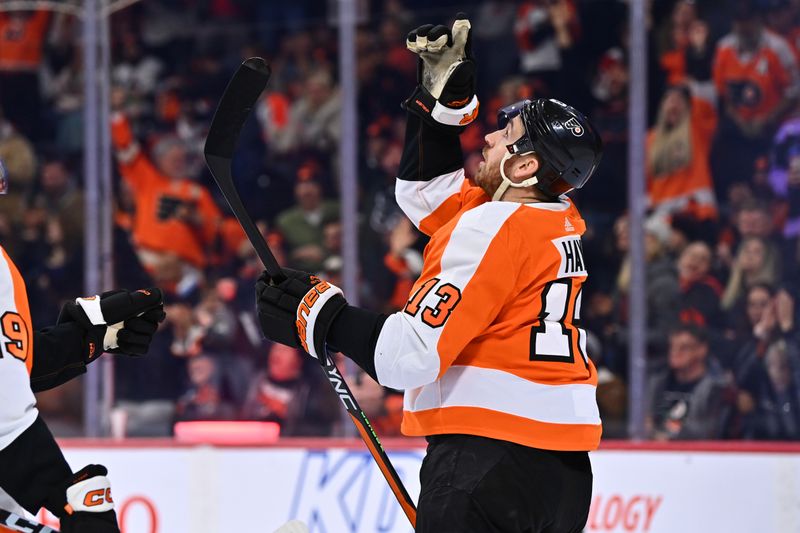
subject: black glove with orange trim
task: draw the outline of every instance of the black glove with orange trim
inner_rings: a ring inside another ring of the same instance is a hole
[[[115,511],[107,470],[105,466],[93,464],[85,467],[73,475],[61,485],[54,489],[45,505],[54,514],[60,519],[60,533],[120,533]]]
[[[316,359],[326,362],[325,342],[331,325],[336,317],[347,305],[341,289],[309,273],[287,269],[283,269],[286,278],[276,282],[264,271],[256,283],[256,302],[259,319],[263,333],[269,340],[293,347],[299,347]]]
[[[72,322],[76,323],[85,330],[85,343],[86,351],[84,357],[86,363],[91,362],[104,352],[121,353],[132,355],[143,355],[147,353],[152,338],[165,316],[162,291],[156,287],[134,291],[120,290],[107,292],[102,295],[76,299],[63,305],[57,324]]]
[[[476,66],[471,50],[471,26],[464,13],[459,13],[451,29],[442,25],[423,25],[410,32],[407,37],[406,45],[409,50],[419,56],[418,73],[418,85],[414,92],[404,103],[404,107],[441,131],[460,133],[466,126],[477,118],[479,104],[476,94]]]

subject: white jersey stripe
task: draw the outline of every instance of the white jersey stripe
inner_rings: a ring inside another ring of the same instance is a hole
[[[432,409],[452,407],[477,407],[505,413],[545,423],[599,425],[601,421],[596,401],[596,387],[588,384],[574,384],[550,385],[533,382],[500,370],[470,366],[453,366],[436,382],[406,393],[404,401],[404,410],[416,412]]]
[[[464,180],[464,170],[460,169],[454,172],[443,174],[430,181],[416,181],[396,180],[395,196],[398,204],[415,226],[419,228],[422,220],[431,214],[449,198],[460,191]]]
[[[424,323],[419,312],[415,317],[400,311],[388,317],[377,340],[375,360],[377,378],[382,385],[400,389],[407,389],[427,384],[435,380],[440,371],[441,362],[438,347],[439,338],[446,326],[435,328]],[[440,272],[435,275],[439,280],[421,301],[420,308],[435,307],[441,298],[436,294],[437,288],[449,283],[459,288],[465,299],[469,297],[469,283],[483,259],[492,241],[507,219],[519,208],[521,204],[506,202],[491,202],[465,212],[457,222],[442,256]]]
[[[31,425],[35,420],[38,414],[35,404],[35,398],[30,388],[30,378],[25,363],[14,357],[7,351],[6,344],[9,340],[0,332],[0,399],[0,450],[4,449]],[[7,312],[17,312],[13,280],[9,265],[4,255],[0,250],[0,317]]]

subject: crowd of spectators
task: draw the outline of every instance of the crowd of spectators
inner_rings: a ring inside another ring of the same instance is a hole
[[[338,402],[311,363],[297,351],[263,341],[255,316],[252,290],[262,266],[217,193],[202,162],[201,149],[214,106],[232,71],[245,56],[264,55],[274,69],[271,82],[242,134],[233,168],[243,199],[282,264],[318,273],[337,284],[342,271],[338,160],[341,129],[335,3],[306,0],[292,2],[145,0],[112,16],[112,138],[116,158],[114,264],[117,286],[159,285],[168,294],[167,320],[146,359],[115,358],[115,427],[128,436],[168,435],[177,420],[247,419],[279,422],[283,435],[336,435],[343,430]],[[647,269],[648,432],[655,439],[800,439],[800,335],[796,324],[800,247],[800,0],[655,0],[649,3],[648,133],[646,147],[648,220],[645,225]],[[604,138],[605,159],[587,187],[572,195],[587,222],[584,246],[590,273],[581,311],[590,354],[599,369],[598,397],[607,437],[626,437],[629,263],[626,182],[629,71],[627,3],[620,0],[471,0],[430,3],[415,0],[361,2],[356,40],[358,94],[360,303],[384,313],[402,308],[421,267],[425,241],[398,209],[392,194],[404,136],[404,115],[399,105],[415,85],[416,59],[404,49],[404,33],[420,23],[446,19],[459,9],[470,15],[479,74],[480,118],[461,135],[467,175],[472,175],[498,107],[523,98],[556,97],[586,111]],[[0,204],[0,238],[27,279],[34,324],[46,324],[83,281],[81,142],[83,95],[78,21],[61,13],[0,11],[0,160],[10,175],[11,192]],[[402,396],[356,373],[352,386],[381,435],[398,434]],[[43,399],[44,410],[63,417],[70,402]]]

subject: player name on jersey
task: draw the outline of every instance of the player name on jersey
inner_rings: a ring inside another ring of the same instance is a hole
[[[558,278],[567,277],[587,276],[587,272],[583,255],[581,238],[576,234],[551,240],[559,253],[561,258],[558,274]]]

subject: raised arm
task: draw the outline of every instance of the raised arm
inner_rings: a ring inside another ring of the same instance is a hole
[[[468,198],[467,191],[473,189],[464,178],[463,159],[459,135],[477,116],[479,106],[475,91],[475,65],[471,54],[470,33],[470,22],[460,15],[451,29],[441,26],[423,25],[409,34],[406,43],[409,50],[419,55],[419,84],[409,98],[403,104],[408,113],[405,142],[395,191],[397,202],[413,223],[424,233],[431,235],[458,212]],[[482,194],[481,190],[474,187],[473,196]]]
[[[155,182],[163,179],[151,161],[143,152],[139,143],[134,136],[129,120],[122,112],[113,113],[111,126],[112,134],[112,142],[115,150],[120,172],[123,178],[133,190],[141,190],[153,186]]]

